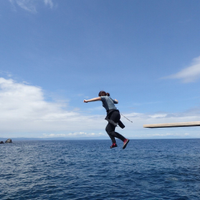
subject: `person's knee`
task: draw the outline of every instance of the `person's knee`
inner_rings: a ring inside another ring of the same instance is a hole
[[[115,127],[113,125],[109,123],[106,127],[105,129],[108,134],[110,135],[114,134],[112,133],[115,132]]]
[[[107,134],[113,137],[115,137],[115,132],[114,131],[110,131],[108,132],[107,133]]]
[[[107,128],[106,126],[105,130],[109,135],[109,131],[110,133],[108,126]]]

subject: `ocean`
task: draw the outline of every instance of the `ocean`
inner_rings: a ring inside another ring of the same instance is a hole
[[[122,148],[122,142],[118,141],[118,147],[110,150],[111,140],[82,140],[78,141],[74,140],[54,141],[15,141],[11,144],[0,144],[0,200],[41,200],[45,199],[50,200],[127,200],[161,200],[165,199],[174,200],[200,200],[200,139],[171,139],[155,140],[151,140],[131,140],[124,151]]]

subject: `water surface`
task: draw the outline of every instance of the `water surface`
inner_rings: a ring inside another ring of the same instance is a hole
[[[118,147],[113,149],[109,149],[111,143],[109,140],[81,141],[15,141],[11,144],[0,144],[0,169],[1,173],[0,184],[0,196],[2,200],[12,200],[22,199],[26,200],[47,199],[70,199],[75,200],[88,199],[93,200],[112,199],[114,200],[119,199],[123,200],[127,199],[150,200],[173,199],[181,200],[192,199],[200,199],[200,139],[189,139],[187,140],[131,140],[126,149],[122,151],[122,143],[118,140]]]

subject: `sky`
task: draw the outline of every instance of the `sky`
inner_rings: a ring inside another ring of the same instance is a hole
[[[200,72],[200,0],[80,0],[0,0],[0,137],[54,138],[97,139],[108,138],[105,128],[107,123],[104,119],[106,114],[101,102],[83,103],[83,100],[97,97],[100,89],[110,93],[112,98],[119,101],[117,107],[122,114],[121,118],[126,127],[125,129],[116,128],[118,132],[131,139],[176,138],[200,138],[200,127],[160,129],[143,129],[144,124],[166,123],[200,121],[200,94],[199,90]],[[122,116],[127,117],[132,123]]]

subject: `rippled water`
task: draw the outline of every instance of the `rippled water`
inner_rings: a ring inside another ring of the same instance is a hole
[[[122,150],[122,143],[118,142],[118,148],[113,149],[109,149],[110,144],[110,140],[97,141],[19,141],[15,141],[11,144],[0,144],[0,170],[1,174],[0,179],[0,199],[7,200],[28,199],[32,200],[41,199],[72,199],[76,200],[87,199],[93,200],[112,199],[114,200],[119,199],[123,200],[128,199],[148,200],[173,199],[181,200],[192,199],[200,199],[200,139],[191,139],[189,140],[131,140],[126,149]]]

